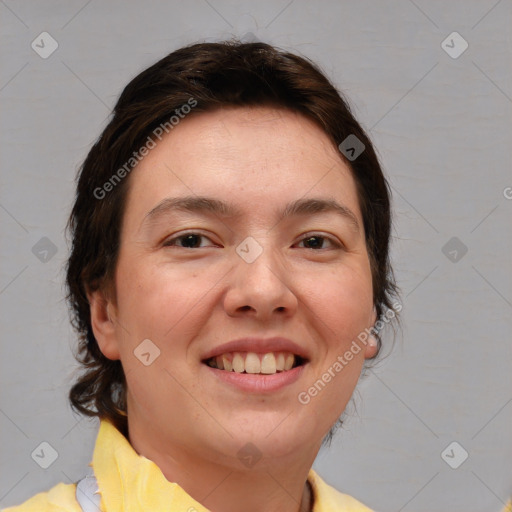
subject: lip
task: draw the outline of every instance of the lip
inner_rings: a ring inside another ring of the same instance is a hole
[[[231,352],[253,352],[259,354],[263,354],[271,352],[289,352],[299,356],[306,362],[311,359],[306,349],[289,339],[282,337],[261,338],[253,337],[240,338],[242,339],[233,340],[218,346],[211,349],[202,356],[201,361],[205,361],[210,358]]]
[[[269,375],[254,374],[238,373],[230,371],[221,370],[204,365],[204,368],[208,371],[213,372],[213,376],[228,384],[238,388],[240,390],[246,392],[263,394],[277,391],[297,381],[305,369],[305,364],[283,372]]]

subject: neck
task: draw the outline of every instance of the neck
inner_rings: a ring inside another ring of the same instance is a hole
[[[190,451],[182,445],[159,439],[158,433],[152,432],[150,436],[145,428],[143,436],[135,426],[130,426],[129,442],[138,453],[153,461],[160,469],[168,481],[177,483],[189,495],[208,509],[225,512],[238,512],[242,509],[246,512],[310,512],[313,507],[313,495],[307,477],[319,447],[312,448],[308,453],[271,459],[263,457],[251,467],[246,467],[238,460],[216,462],[220,457],[199,457],[196,450]]]

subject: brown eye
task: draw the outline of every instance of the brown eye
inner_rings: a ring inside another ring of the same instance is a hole
[[[325,241],[332,246],[330,247],[339,247],[340,245],[330,238],[324,236],[318,235],[313,235],[303,238],[299,244],[304,244],[304,248],[316,250],[329,248],[329,246],[325,247]]]
[[[187,233],[170,239],[164,243],[164,246],[169,247],[175,247],[191,249],[205,247],[209,245],[201,245],[201,240],[210,240],[205,236],[198,233]]]

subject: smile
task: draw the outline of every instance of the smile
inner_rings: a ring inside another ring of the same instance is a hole
[[[296,382],[301,376],[307,367],[306,363],[295,366],[288,370],[277,371],[273,374],[255,373],[247,373],[244,368],[244,372],[237,372],[233,370],[228,371],[224,369],[215,368],[207,364],[201,365],[216,381],[245,393],[268,396],[281,390],[285,389]]]
[[[308,366],[311,360],[311,353],[305,346],[284,337],[277,336],[267,338],[253,337],[239,338],[211,348],[203,354],[200,360],[205,371],[218,382],[222,383],[246,393],[254,393],[266,396],[291,385],[298,380]]]
[[[204,361],[209,367],[229,372],[266,375],[271,375],[282,372],[286,372],[304,364],[304,359],[290,352],[268,352],[263,354],[259,354],[254,352],[229,352],[208,359]]]

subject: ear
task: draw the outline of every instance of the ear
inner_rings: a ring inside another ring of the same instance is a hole
[[[119,360],[120,358],[115,320],[112,316],[113,309],[115,311],[113,303],[108,299],[103,291],[99,290],[92,292],[88,292],[87,295],[90,306],[91,323],[94,336],[103,355],[109,359],[114,360]]]
[[[365,359],[370,359],[376,356],[378,352],[378,341],[376,337],[371,334],[369,334],[366,345],[365,350]],[[375,306],[372,312],[370,323],[369,330],[374,326],[377,320],[377,312]]]

